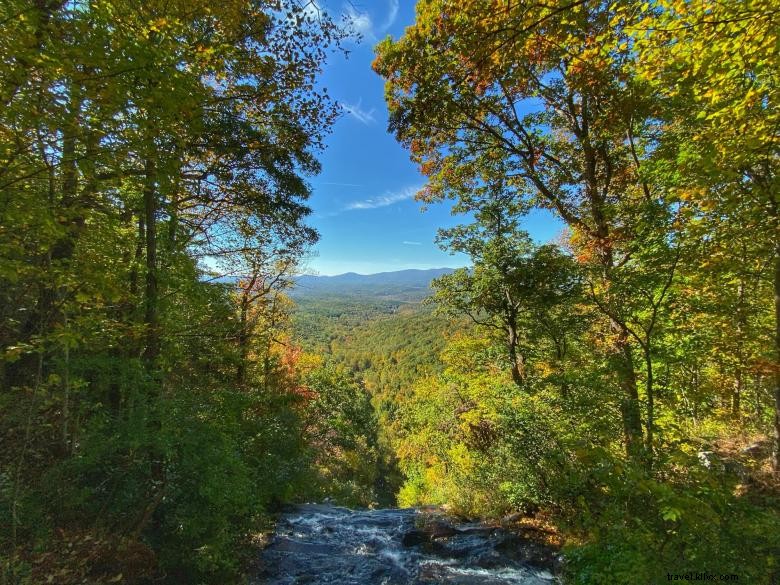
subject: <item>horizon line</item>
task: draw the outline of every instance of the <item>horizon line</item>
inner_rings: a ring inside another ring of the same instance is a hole
[[[448,270],[454,270],[465,267],[463,266],[454,267],[450,266],[438,266],[440,267],[422,268],[402,268],[394,270],[382,270],[378,272],[366,273],[362,273],[354,271],[350,271],[332,274],[305,272],[298,275],[299,276],[330,277],[335,277],[348,275],[367,276],[372,276],[380,274],[389,274],[398,272],[413,271],[425,272],[425,271]]]

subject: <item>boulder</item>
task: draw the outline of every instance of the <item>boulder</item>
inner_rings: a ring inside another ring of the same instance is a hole
[[[402,545],[405,547],[410,547],[419,545],[424,543],[428,541],[428,535],[421,530],[416,529],[412,529],[404,534],[402,538]]]
[[[449,537],[457,534],[457,530],[451,525],[443,521],[439,521],[437,520],[425,526],[424,530],[429,536],[430,540]]]
[[[450,537],[455,535],[459,532],[453,526],[446,522],[441,520],[435,520],[425,524],[424,526],[410,530],[403,535],[402,540],[403,546],[410,547],[432,542],[438,539]]]

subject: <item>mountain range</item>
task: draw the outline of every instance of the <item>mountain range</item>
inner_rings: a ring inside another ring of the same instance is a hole
[[[290,295],[294,297],[343,295],[348,296],[367,296],[387,298],[402,298],[406,300],[420,299],[430,294],[430,283],[433,279],[453,272],[453,268],[438,268],[424,270],[412,269],[364,275],[351,272],[334,276],[302,275],[296,278],[296,285]]]

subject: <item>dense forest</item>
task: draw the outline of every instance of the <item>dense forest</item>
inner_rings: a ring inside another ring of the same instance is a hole
[[[427,179],[417,198],[428,204],[449,200],[463,223],[439,232],[440,247],[470,257],[470,267],[440,273],[428,291],[386,287],[385,294],[296,294],[294,288],[303,260],[319,236],[307,223],[310,181],[339,107],[319,81],[324,63],[352,32],[313,2],[302,0],[4,0],[0,10],[0,585],[124,583],[239,583],[284,503],[328,500],[353,507],[437,505],[465,519],[521,514],[563,541],[565,583],[665,583],[667,574],[705,571],[769,585],[780,578],[780,68],[780,12],[770,0],[575,0],[552,4],[502,0],[417,0],[416,20],[400,38],[379,41],[373,70],[385,80],[390,129]],[[522,229],[525,216],[538,208],[552,212],[567,226],[555,242],[537,243]]]

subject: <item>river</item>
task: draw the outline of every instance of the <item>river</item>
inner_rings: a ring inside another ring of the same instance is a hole
[[[306,505],[295,508],[282,516],[270,545],[261,552],[261,572],[252,580],[252,585],[296,585],[301,584],[324,585],[415,585],[419,584],[490,585],[510,584],[527,585],[552,585],[557,581],[550,572],[529,563],[533,547],[507,531],[479,524],[440,523],[433,533],[419,530],[420,512],[413,509],[353,510],[325,505]]]

